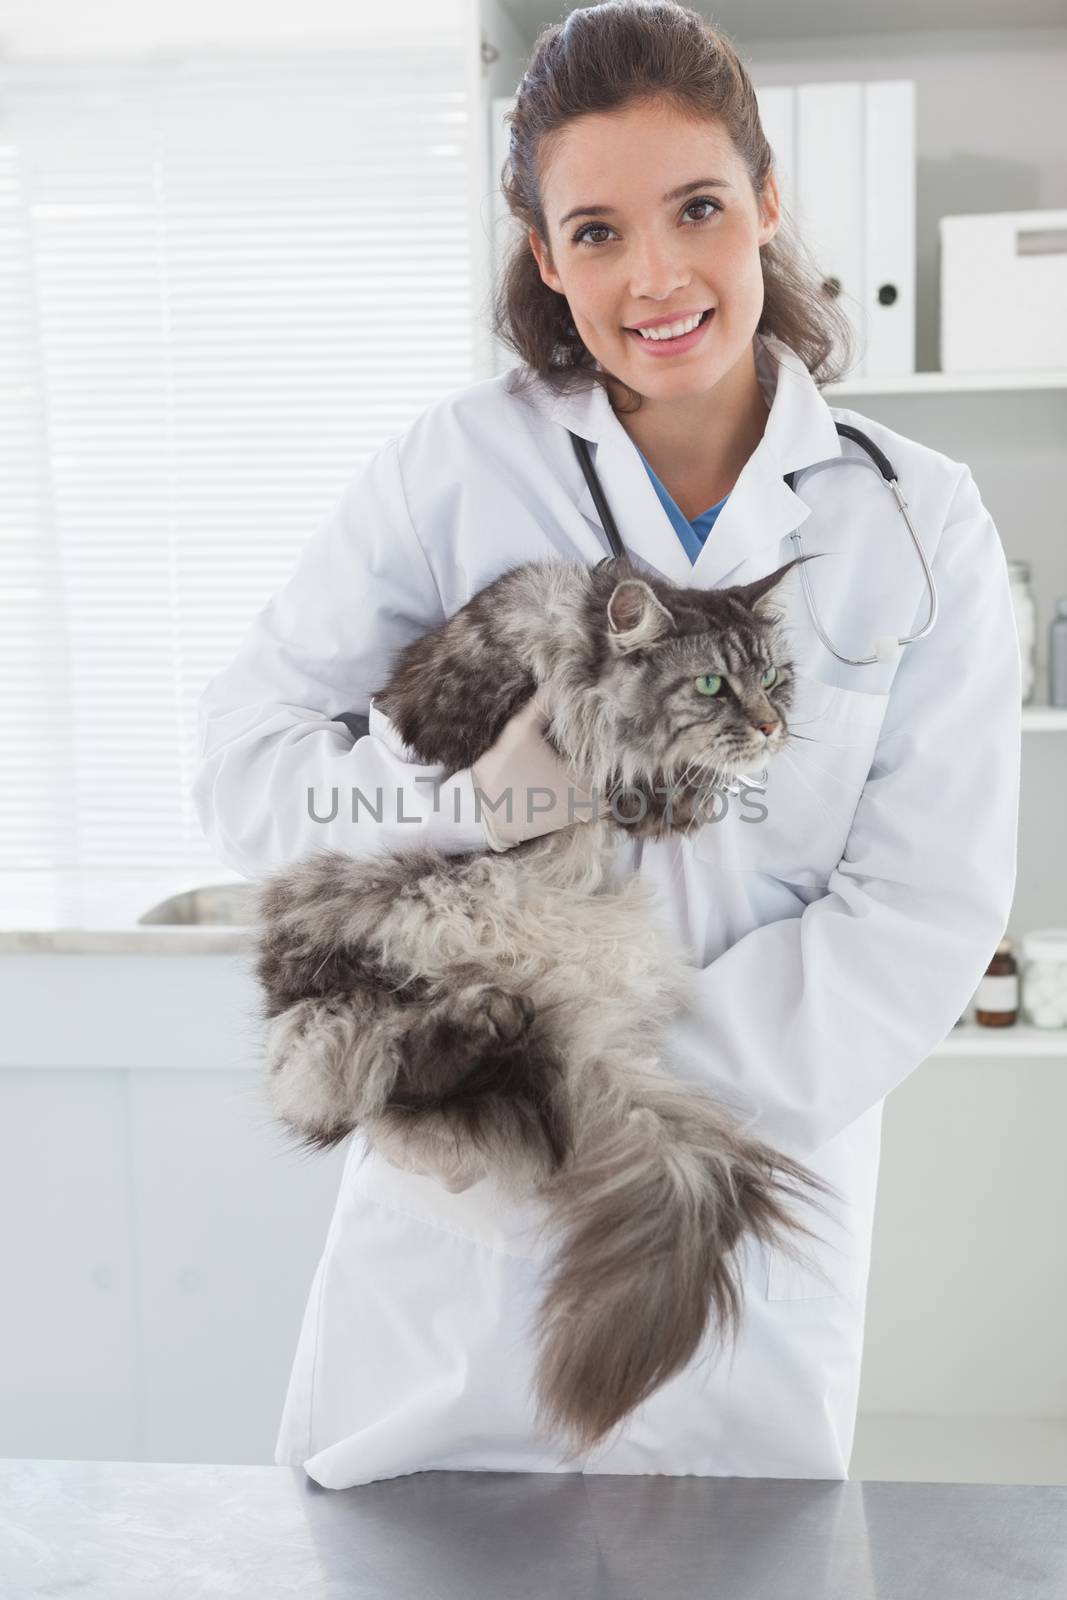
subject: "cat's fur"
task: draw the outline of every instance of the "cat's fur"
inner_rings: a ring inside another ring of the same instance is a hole
[[[665,1026],[685,1008],[695,969],[660,913],[651,884],[611,869],[618,846],[629,837],[663,837],[702,824],[710,779],[763,760],[761,724],[779,718],[767,755],[786,739],[791,669],[777,628],[782,614],[772,595],[796,561],[749,585],[717,590],[686,589],[643,573],[624,556],[589,568],[575,561],[543,560],[504,572],[443,624],[402,649],[376,702],[423,763],[442,763],[449,774],[474,763],[535,691],[553,712],[545,737],[596,794],[628,791],[618,815],[636,815],[635,792],[648,801],[644,818],[627,827],[609,815],[524,842],[508,851],[447,854],[419,845],[364,859],[324,850],[274,874],[260,890],[257,972],[266,993],[268,1088],[271,1110],[311,1148],[330,1148],[358,1127],[398,1164],[445,1173],[454,1189],[488,1176],[508,1193],[539,1196],[559,1245],[539,1314],[538,1421],[586,1450],[695,1355],[713,1309],[722,1334],[736,1335],[742,1312],[735,1248],[747,1235],[795,1255],[803,1227],[786,1202],[835,1192],[805,1168],[751,1137],[708,1095],[671,1077],[660,1057]],[[719,696],[698,694],[693,681],[713,671],[725,675]],[[773,664],[779,682],[764,690],[759,678]]]

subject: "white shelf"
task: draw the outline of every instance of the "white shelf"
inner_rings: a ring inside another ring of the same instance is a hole
[[[990,1028],[970,1022],[953,1029],[949,1036],[934,1050],[933,1055],[950,1056],[1012,1057],[1059,1056],[1067,1058],[1067,1028],[1058,1030],[1044,1029],[1021,1023],[1004,1028]]]
[[[1029,705],[1022,708],[1022,731],[1067,731],[1067,708],[1053,707],[1045,705]]]
[[[827,387],[822,392],[824,397],[872,394],[947,394],[982,391],[993,392],[1014,392],[1033,389],[1067,389],[1067,369],[1049,369],[1044,371],[946,374],[939,372],[924,372],[882,377],[855,377]]]

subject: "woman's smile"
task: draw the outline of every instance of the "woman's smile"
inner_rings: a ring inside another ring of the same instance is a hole
[[[713,307],[703,313],[697,326],[687,333],[671,338],[658,337],[654,338],[648,337],[637,330],[630,328],[623,329],[630,340],[636,343],[649,355],[662,358],[681,355],[695,348],[701,341],[715,313]]]

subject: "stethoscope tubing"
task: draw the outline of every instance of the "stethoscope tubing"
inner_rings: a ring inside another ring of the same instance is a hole
[[[851,440],[862,448],[893,494],[921,563],[929,599],[928,616],[922,627],[915,634],[895,637],[897,646],[903,648],[928,634],[937,621],[938,599],[934,578],[924,550],[912,523],[894,470],[886,455],[856,426],[836,422],[838,435]],[[603,559],[598,566],[624,554],[624,546],[585,439],[568,430],[588,487],[613,553]],[[826,633],[817,609],[805,563],[801,563],[799,568],[802,587],[813,625],[822,643],[839,661],[854,666],[873,664],[883,659],[878,653],[860,658],[852,658],[838,651]],[[799,557],[804,554],[799,529],[789,534]],[[796,470],[783,475],[786,484],[794,494]],[[840,456],[824,464],[843,464],[848,459]]]

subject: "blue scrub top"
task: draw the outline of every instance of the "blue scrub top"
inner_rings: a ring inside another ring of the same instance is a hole
[[[728,495],[691,522],[687,520],[639,448],[635,446],[663,506],[666,511],[691,562],[695,562],[719,513],[729,497]]]

